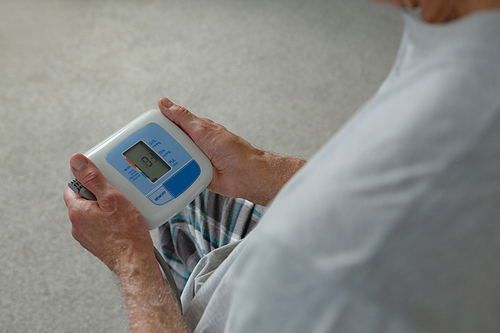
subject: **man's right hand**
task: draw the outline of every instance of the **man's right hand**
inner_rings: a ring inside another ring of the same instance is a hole
[[[213,178],[208,189],[219,194],[230,197],[240,197],[261,205],[268,205],[281,188],[305,162],[297,158],[277,156],[254,147],[244,139],[230,132],[221,125],[207,119],[196,116],[183,107],[175,104],[168,99],[164,97],[159,99],[158,105],[161,112],[184,131],[209,158],[213,166]]]

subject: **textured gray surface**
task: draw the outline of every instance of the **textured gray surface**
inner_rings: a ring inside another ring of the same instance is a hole
[[[257,146],[280,153],[309,157],[375,92],[394,60],[402,28],[399,12],[387,6],[370,4],[367,0],[335,1],[308,0],[252,1],[217,0],[207,1],[158,1],[2,0],[0,4],[0,222],[0,332],[125,332],[127,327],[118,289],[106,267],[81,248],[72,238],[62,194],[68,180],[68,160],[73,152],[82,152],[145,110],[156,107],[158,97],[167,96],[198,114],[219,122]]]

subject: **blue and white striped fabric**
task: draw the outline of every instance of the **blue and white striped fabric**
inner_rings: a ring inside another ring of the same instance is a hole
[[[243,238],[255,227],[266,208],[243,199],[228,198],[205,190],[185,208],[159,228],[161,251],[170,267],[178,288],[181,294],[192,271],[200,259],[208,253],[213,250]]]

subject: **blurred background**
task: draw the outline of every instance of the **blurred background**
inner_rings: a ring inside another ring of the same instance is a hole
[[[388,73],[395,58],[402,29],[401,13],[387,5],[375,5],[366,0],[251,0],[172,1],[134,0],[1,0],[0,8],[0,332],[126,332],[128,328],[124,309],[115,279],[105,266],[82,248],[71,236],[71,229],[62,195],[69,179],[69,157],[76,152],[83,152],[146,110],[157,107],[158,98],[166,96],[200,116],[211,118],[261,148],[282,154],[310,158],[375,91]]]

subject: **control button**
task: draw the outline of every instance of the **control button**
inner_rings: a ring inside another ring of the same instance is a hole
[[[170,192],[173,196],[177,198],[179,196],[185,191],[194,183],[201,173],[201,169],[194,159],[190,162],[180,170],[164,183],[164,185]]]
[[[173,196],[169,193],[165,187],[161,186],[161,187],[148,196],[148,197],[154,204],[158,205],[162,205],[172,200]]]

